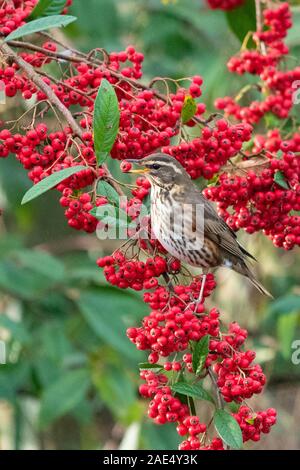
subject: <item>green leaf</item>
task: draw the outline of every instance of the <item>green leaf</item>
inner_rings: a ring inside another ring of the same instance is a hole
[[[66,275],[64,266],[62,262],[58,259],[48,253],[44,251],[30,250],[24,250],[26,249],[13,252],[12,257],[21,263],[22,267],[26,267],[31,269],[31,270],[49,278],[56,282],[64,280]]]
[[[285,176],[281,171],[277,170],[274,175],[274,181],[280,186],[286,189],[290,189],[288,182],[286,180]]]
[[[217,409],[214,415],[214,425],[216,430],[223,441],[226,444],[233,449],[241,449],[243,442],[242,433],[240,428],[236,420],[231,414],[226,411],[221,409]]]
[[[56,15],[61,13],[65,6],[66,2],[66,0],[53,0],[51,4],[47,9],[46,12],[46,16]]]
[[[277,152],[276,157],[278,159],[282,159],[283,155],[283,152],[280,148]]]
[[[13,339],[18,341],[22,344],[27,343],[30,341],[30,337],[29,333],[22,322],[17,322],[12,320],[12,319],[5,315],[0,315],[0,327],[6,329],[10,332]]]
[[[173,449],[178,447],[180,440],[174,425],[169,425],[172,423],[167,423],[163,426],[159,426],[151,420],[147,419],[148,420],[143,419],[142,422],[141,440],[142,440],[141,446],[142,449],[153,450],[160,450]]]
[[[120,419],[124,419],[128,412],[128,408],[134,405],[136,401],[136,387],[130,376],[130,372],[123,366],[121,360],[118,365],[108,364],[102,368],[99,374],[99,364],[96,363],[93,368],[93,382],[99,393],[101,401],[105,402],[114,415]]]
[[[94,142],[94,146],[98,163],[99,165],[104,162],[111,150],[118,134],[120,115],[118,100],[114,88],[106,79],[102,79],[95,102],[94,109],[93,124]]]
[[[17,394],[20,389],[24,389],[28,383],[31,370],[29,361],[20,361],[13,364],[10,363],[1,365],[0,374],[0,397],[5,399],[11,401],[15,402]]]
[[[272,302],[267,313],[267,317],[276,317],[280,315],[287,314],[292,313],[290,312],[296,311],[300,312],[300,295],[290,294],[281,297],[273,301]]]
[[[114,203],[115,203],[118,208],[119,204],[120,197],[116,190],[106,181],[102,180],[100,180],[97,186],[97,194],[103,196],[107,198],[109,202]]]
[[[243,42],[246,36],[249,31],[256,32],[256,23],[255,2],[252,0],[246,0],[241,6],[232,10],[225,12],[227,21],[231,30],[240,41]]]
[[[279,127],[282,128],[282,119],[281,119],[273,114],[272,112],[269,112],[265,114],[264,118],[267,129],[271,129],[275,127]]]
[[[77,370],[65,372],[63,376],[49,386],[45,391],[42,397],[40,415],[40,423],[43,428],[61,416],[69,412],[77,406],[83,399],[87,391],[90,384],[89,377],[89,373],[87,369],[79,369]]]
[[[54,15],[48,17],[40,18],[32,21],[18,28],[8,35],[4,40],[6,42],[20,38],[38,32],[58,27],[65,26],[75,21],[77,18],[72,16],[66,15]]]
[[[184,124],[191,120],[195,114],[197,110],[197,104],[195,100],[192,96],[189,95],[185,97],[184,102],[181,113],[181,119]]]
[[[158,364],[144,363],[139,363],[139,369],[162,369],[162,366]]]
[[[29,17],[30,20],[35,19],[42,16],[47,16],[45,12],[46,12],[47,8],[53,3],[53,0],[39,0],[39,1],[34,8]],[[63,0],[64,2],[65,4],[65,1]]]
[[[40,17],[42,17],[54,15],[59,15],[62,11],[63,10],[66,3],[66,0],[40,0],[30,15],[29,19],[31,20]]]
[[[128,292],[124,292],[114,288],[106,287],[100,287],[96,290],[83,292],[80,296],[77,302],[80,310],[84,318],[96,335],[102,339],[105,343],[110,345],[125,357],[136,360],[138,356],[137,353],[126,337],[126,328],[130,326],[130,322],[128,322],[128,318],[133,320],[133,312],[140,316],[146,310],[141,299]]]
[[[209,346],[210,336],[208,335],[204,335],[198,342],[194,343],[194,346],[192,360],[193,371],[198,375],[200,374],[202,370],[206,360],[209,350]]]
[[[42,356],[50,359],[54,363],[62,365],[66,359],[66,357],[70,356],[74,352],[65,331],[64,324],[60,321],[48,321],[46,324],[42,325],[37,332],[36,336],[38,341],[38,345],[39,351]]]
[[[283,356],[286,360],[289,360],[291,355],[291,345],[295,336],[296,329],[298,325],[299,321],[299,312],[291,312],[287,315],[284,315],[279,317],[277,321],[277,335],[279,340],[281,352]]]
[[[39,386],[44,390],[49,387],[55,382],[61,378],[61,363],[57,363],[45,356],[36,355],[32,365],[32,373]]]
[[[214,403],[214,401],[210,394],[200,385],[194,385],[182,382],[180,382],[175,384],[171,387],[174,392],[190,397],[202,400],[205,400]]]
[[[239,410],[241,405],[233,401],[233,402],[228,403],[228,406],[231,413],[237,413]]]
[[[82,425],[88,425],[92,422],[94,415],[94,404],[88,397],[80,402],[79,402],[76,407],[72,410],[71,414],[76,420],[78,422]]]
[[[10,260],[3,260],[0,264],[0,289],[13,295],[20,298],[30,300],[43,297],[43,292],[51,287],[51,285],[48,278],[41,276],[27,268],[20,269],[20,268],[16,263],[9,259]]]
[[[53,188],[67,178],[71,176],[80,171],[88,169],[86,166],[78,165],[55,172],[30,188],[25,194],[21,202],[22,205],[38,197],[42,194]]]
[[[219,175],[215,174],[217,175],[215,175],[209,180],[207,182],[206,186],[210,187],[212,186],[216,186],[219,180]]]
[[[92,283],[96,283],[97,285],[102,284],[108,285],[107,284],[107,282],[103,272],[99,271],[99,269],[97,266],[93,267],[94,266],[84,267],[84,265],[81,269],[81,267],[69,272],[68,279],[71,283],[75,282],[80,284],[87,283],[91,284]]]

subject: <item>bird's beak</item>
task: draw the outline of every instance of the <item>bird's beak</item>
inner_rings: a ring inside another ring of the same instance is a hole
[[[129,173],[142,174],[148,173],[150,170],[149,168],[145,167],[141,167],[137,169],[132,169],[128,171]],[[141,164],[140,160],[134,159],[129,159],[125,161],[127,161],[134,164],[141,165]]]

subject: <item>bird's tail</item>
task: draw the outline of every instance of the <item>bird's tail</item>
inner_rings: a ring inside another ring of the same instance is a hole
[[[251,277],[249,276],[247,276],[254,286],[263,294],[271,298],[273,298],[272,294],[252,275]]]
[[[271,298],[273,298],[272,294],[257,280],[255,276],[249,268],[244,260],[239,260],[239,262],[232,265],[232,269],[243,275],[248,278],[255,287],[263,294]]]

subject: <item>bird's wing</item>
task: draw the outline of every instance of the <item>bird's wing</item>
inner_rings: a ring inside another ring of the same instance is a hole
[[[219,246],[221,248],[231,254],[242,258],[249,257],[255,260],[256,259],[240,245],[234,232],[217,213],[213,204],[205,198],[197,186],[192,183],[193,186],[190,185],[188,189],[180,196],[185,203],[198,204],[203,204],[204,208],[204,235]]]

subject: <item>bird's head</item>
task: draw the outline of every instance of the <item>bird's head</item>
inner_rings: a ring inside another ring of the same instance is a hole
[[[137,168],[132,169],[128,172],[142,174],[148,178],[152,184],[162,187],[166,189],[171,186],[182,184],[184,180],[189,179],[189,177],[185,170],[175,158],[163,153],[156,153],[138,160],[129,159],[128,161],[135,164]]]

